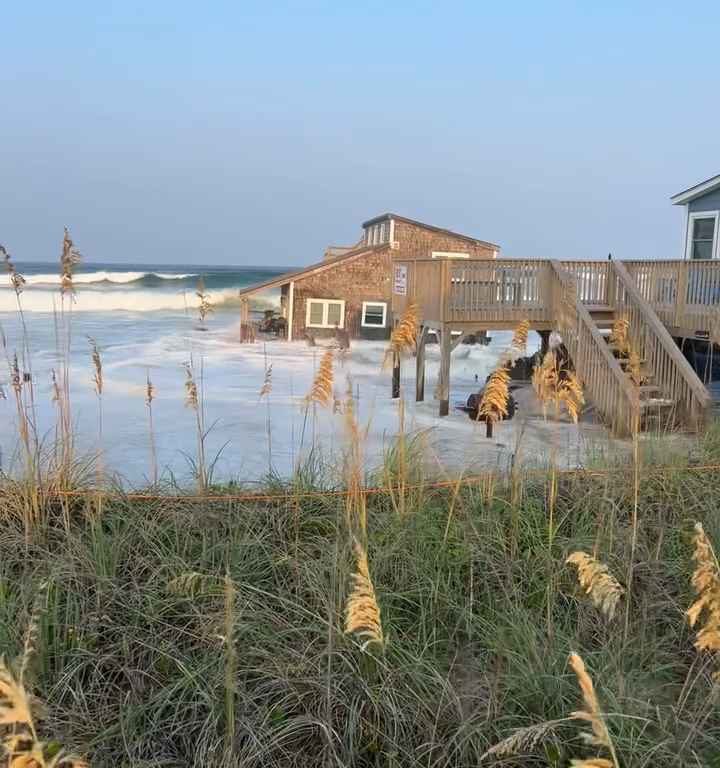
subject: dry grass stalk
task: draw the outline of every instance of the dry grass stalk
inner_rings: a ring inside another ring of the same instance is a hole
[[[642,365],[639,353],[633,344],[628,344],[627,353],[627,371],[632,382],[636,387],[640,387],[644,383],[645,379],[642,369]]]
[[[375,590],[370,575],[367,554],[364,547],[356,540],[354,546],[356,558],[356,572],[352,574],[353,588],[347,600],[346,607],[345,634],[354,634],[360,639],[364,639],[361,650],[365,650],[371,645],[377,645],[382,648],[385,642],[382,626],[380,610],[377,600]]]
[[[91,347],[91,358],[94,370],[93,382],[94,382],[96,394],[100,397],[103,393],[104,384],[102,364],[101,356],[96,341],[91,337],[87,337]]]
[[[158,480],[157,454],[154,429],[152,403],[155,397],[155,388],[149,376],[149,371],[146,375],[145,402],[148,409],[149,430],[151,461],[151,465],[153,484],[157,486]]]
[[[185,387],[186,396],[185,397],[185,406],[198,412],[199,408],[198,388],[194,378],[193,371],[189,363],[184,364],[186,374]]]
[[[698,598],[687,611],[688,623],[694,628],[703,614],[705,618],[702,628],[698,630],[694,645],[698,651],[709,651],[717,654],[720,650],[720,565],[712,545],[701,523],[697,522],[695,526],[695,534],[693,539],[694,549],[693,557],[696,567],[692,577],[692,584]],[[720,680],[720,670],[714,674],[715,680]]]
[[[328,407],[332,405],[334,398],[333,394],[334,376],[333,366],[334,360],[334,349],[328,348],[323,354],[316,374],[313,381],[310,391],[305,399],[307,404],[315,403],[322,406]]]
[[[38,740],[31,707],[29,695],[20,681],[16,680],[4,662],[0,659],[0,724],[10,729],[2,738],[1,745],[7,768],[89,768],[88,763],[79,758],[60,751],[50,757],[46,757],[47,745]]]
[[[209,296],[206,290],[203,277],[201,276],[198,280],[197,284],[196,295],[199,299],[198,313],[201,324],[204,324],[205,320],[209,314],[215,311],[214,310],[210,301]]]
[[[554,350],[549,350],[543,358],[542,362],[534,367],[531,377],[532,385],[538,399],[542,405],[545,412],[549,402],[557,402],[557,395],[559,375],[556,356]]]
[[[487,421],[495,422],[500,421],[508,414],[509,383],[510,379],[509,373],[506,366],[502,365],[495,370],[490,376],[483,392],[483,396],[478,409],[478,418],[483,418]]]
[[[628,318],[624,317],[616,317],[613,322],[612,329],[609,338],[610,342],[617,347],[620,356],[627,357],[629,350],[629,334],[630,322]]]
[[[579,584],[591,598],[595,606],[611,621],[614,617],[618,602],[624,593],[624,589],[610,572],[607,566],[595,558],[581,551],[575,551],[566,559],[566,563],[576,565]]]
[[[613,768],[613,764],[610,760],[603,758],[599,758],[582,759],[572,759],[570,763],[570,768]]]
[[[530,322],[526,319],[521,321],[515,330],[511,344],[511,348],[520,354],[524,354],[527,349],[527,344],[530,327]]]
[[[566,718],[557,720],[544,722],[516,730],[513,734],[494,745],[481,756],[479,762],[491,757],[500,758],[529,753],[537,747],[540,742],[558,726],[568,721]]]
[[[73,276],[75,268],[81,261],[81,255],[75,246],[69,234],[69,230],[65,226],[60,263],[60,273],[61,281],[60,286],[61,294],[65,295],[67,293],[74,295],[75,291],[73,281]]]
[[[568,372],[564,378],[558,382],[557,396],[558,402],[564,405],[573,422],[577,424],[581,410],[585,402],[584,394],[582,385],[577,376],[574,372]]]
[[[264,381],[259,393],[259,397],[262,398],[269,395],[272,391],[272,367],[273,369],[272,363],[265,368]]]
[[[392,332],[389,347],[386,352],[383,364],[385,366],[396,357],[409,352],[414,352],[416,347],[418,324],[418,308],[416,304],[412,303],[405,308],[399,322]]]
[[[613,768],[620,768],[613,744],[602,713],[592,680],[581,657],[576,653],[570,653],[569,662],[577,678],[582,693],[585,709],[572,712],[571,717],[588,722],[593,732],[581,734],[587,743],[608,749],[612,757],[612,762],[605,763]],[[582,761],[575,761],[580,767],[584,764],[592,766],[594,762]],[[596,765],[603,765],[600,758],[592,758]]]
[[[7,274],[8,272],[10,284],[18,297],[22,292],[26,282],[25,278],[19,273],[17,271],[11,259],[10,255],[5,248],[5,247],[0,244],[0,256],[2,256],[5,266]]]
[[[20,669],[20,681],[24,682],[27,671],[37,650],[40,634],[40,627],[43,614],[45,611],[48,585],[48,581],[43,581],[40,585],[34,600],[32,610],[26,631]]]

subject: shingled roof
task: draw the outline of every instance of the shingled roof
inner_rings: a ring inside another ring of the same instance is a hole
[[[240,297],[247,296],[262,290],[269,290],[310,275],[319,273],[331,268],[340,263],[350,262],[371,253],[375,253],[391,248],[388,243],[371,246],[362,245],[333,258],[328,258],[299,270],[287,272],[271,280],[241,289],[239,293]]]

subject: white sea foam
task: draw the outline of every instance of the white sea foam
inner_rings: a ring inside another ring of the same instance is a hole
[[[179,280],[196,277],[198,273],[187,273],[177,274],[171,273],[130,271],[126,272],[102,271],[78,273],[73,276],[73,283],[78,284],[108,283],[123,284],[139,281],[146,277],[153,277],[165,280]],[[60,273],[49,273],[24,276],[27,285],[60,285]],[[0,279],[0,287],[10,287],[9,275],[3,275]]]
[[[106,312],[123,311],[132,312],[173,311],[196,310],[199,301],[193,290],[182,292],[175,292],[146,289],[124,290],[118,290],[77,292],[73,306],[73,312]],[[52,312],[61,305],[59,291],[39,290],[26,290],[21,297],[23,311],[31,313]],[[237,300],[238,289],[229,288],[218,291],[208,291],[209,301],[217,307],[233,304]],[[0,312],[14,312],[17,308],[15,293],[9,290],[0,290]]]

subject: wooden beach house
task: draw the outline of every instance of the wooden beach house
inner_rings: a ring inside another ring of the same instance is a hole
[[[407,263],[419,259],[439,262],[443,260],[486,261],[496,258],[500,250],[498,245],[391,213],[386,213],[363,222],[361,239],[351,246],[328,246],[322,261],[241,291],[240,298],[246,300],[262,291],[280,290],[281,311],[286,323],[287,340],[301,340],[308,333],[316,337],[333,336],[337,329],[348,331],[350,338],[384,339],[389,337],[393,324],[392,301],[393,291],[402,291],[408,280]]]

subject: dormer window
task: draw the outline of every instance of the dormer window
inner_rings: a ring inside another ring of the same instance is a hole
[[[365,244],[369,246],[383,244],[390,242],[390,220],[386,218],[386,220],[373,224],[365,228]]]

